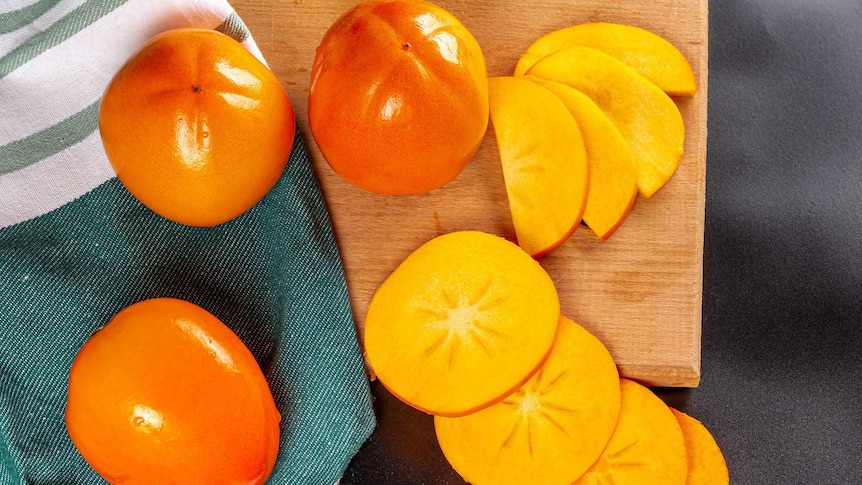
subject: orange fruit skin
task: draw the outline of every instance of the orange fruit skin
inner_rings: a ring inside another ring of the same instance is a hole
[[[77,355],[70,370],[66,422],[70,437],[85,460],[105,479],[114,484],[196,483],[263,484],[271,474],[278,450],[280,417],[265,379],[252,354],[231,330],[206,310],[183,300],[159,298],[133,304],[120,312],[85,343]]]
[[[443,186],[455,178],[473,157],[487,130],[489,108],[486,66],[481,48],[470,32],[452,14],[426,1],[388,0],[371,0],[359,3],[339,18],[329,29],[319,45],[313,65],[308,105],[311,132],[324,157],[333,170],[351,184],[372,192],[393,195],[420,194]]]
[[[228,36],[212,30],[185,28],[167,31],[152,38],[120,68],[105,90],[99,109],[99,128],[105,152],[119,179],[136,198],[159,215],[180,223],[193,226],[214,226],[233,219],[248,210],[274,186],[286,166],[295,137],[295,116],[289,97],[274,74],[240,44]]]

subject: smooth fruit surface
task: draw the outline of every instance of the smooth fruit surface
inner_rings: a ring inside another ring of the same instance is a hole
[[[75,358],[70,372],[66,420],[69,435],[82,456],[104,478],[114,484],[197,483],[263,484],[272,471],[278,449],[280,417],[265,379],[252,354],[232,331],[214,316],[196,305],[178,299],[158,298],[133,304],[120,312],[85,343]]]
[[[607,240],[622,224],[634,205],[637,194],[637,173],[632,152],[624,138],[596,104],[585,95],[570,86],[529,76],[529,78],[549,90],[561,100],[578,124],[586,150],[586,157],[589,170],[589,189],[583,219],[590,229],[603,241]]]
[[[692,68],[681,52],[667,40],[652,32],[630,25],[598,22],[574,25],[548,33],[537,40],[530,46],[518,61],[515,71],[516,76],[524,75],[538,61],[554,52],[569,47],[578,46],[592,48],[603,52],[619,60],[655,84],[671,96],[693,96],[698,88]]]
[[[613,57],[596,50],[584,47],[571,47],[553,53],[537,62],[527,73],[537,77],[566,84],[582,92],[598,105],[623,136],[634,154],[638,172],[638,189],[643,196],[649,198],[665,185],[677,169],[684,152],[684,124],[680,111],[671,98],[653,84]]]
[[[434,415],[460,416],[488,406],[521,386],[538,368],[549,353],[557,331],[559,315],[559,298],[552,280],[540,265],[513,243],[494,235],[472,231],[445,234],[423,244],[405,259],[382,284],[372,298],[365,321],[365,348],[371,366],[382,383],[397,397],[416,408]]]
[[[554,347],[544,366],[520,389],[493,406],[470,415],[458,418],[435,417],[435,431],[443,452],[456,471],[470,483],[477,485],[529,484],[569,485],[584,473],[599,456],[607,443],[616,425],[620,410],[620,389],[618,372],[610,354],[601,342],[579,325],[562,316],[558,335]]]
[[[621,395],[621,406],[619,420],[607,446],[598,459],[574,485],[588,485],[612,483],[618,485],[685,485],[687,481],[687,463],[684,439],[679,424],[667,405],[647,388],[627,379],[620,379]]]
[[[496,77],[489,80],[491,118],[496,136],[511,214],[519,245],[527,252],[535,257],[542,256],[560,245],[577,229],[586,205],[589,185],[589,176],[585,148],[577,123],[561,101],[545,88],[523,78],[507,77]]]
[[[167,31],[152,38],[121,67],[107,87],[100,104],[99,129],[106,154],[119,179],[135,197],[156,213],[179,223],[195,226],[214,226],[230,220],[247,211],[273,187],[283,172],[292,148],[295,131],[294,112],[287,94],[274,74],[240,44],[226,35],[212,30],[185,28]]]
[[[689,468],[687,485],[727,485],[729,481],[729,473],[725,459],[718,445],[709,430],[698,420],[678,410],[670,408],[677,419],[682,430],[685,441]]]
[[[323,156],[334,171],[350,183],[363,189],[383,194],[419,194],[441,187],[455,178],[472,158],[483,138],[488,122],[487,76],[483,52],[472,34],[450,13],[427,1],[372,0],[359,3],[336,21],[327,32],[319,45],[313,65],[308,105],[310,128]]]

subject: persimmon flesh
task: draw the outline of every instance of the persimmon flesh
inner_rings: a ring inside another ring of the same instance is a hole
[[[498,236],[476,231],[453,232],[433,239],[412,252],[378,288],[369,305],[364,328],[364,341],[368,360],[381,383],[404,402],[431,415],[461,416],[491,405],[521,386],[539,367],[550,351],[558,327],[559,299],[554,283],[542,267],[516,245]]]
[[[367,0],[358,4],[339,18],[328,30],[317,49],[312,71],[308,103],[310,129],[322,155],[335,172],[353,185],[372,192],[396,195],[419,194],[441,187],[455,178],[472,158],[484,136],[488,121],[488,96],[486,66],[480,46],[470,32],[452,14],[429,2],[400,0]]]
[[[435,429],[439,443],[446,457],[458,473],[469,482],[476,485],[518,485],[522,484],[569,485],[583,474],[599,456],[613,433],[620,411],[620,389],[618,372],[610,353],[598,339],[582,327],[562,316],[553,350],[542,368],[520,389],[495,405],[470,415],[457,418],[435,417]]]

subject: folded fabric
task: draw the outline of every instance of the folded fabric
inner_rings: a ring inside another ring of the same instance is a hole
[[[265,374],[282,416],[280,452],[269,484],[334,484],[375,425],[369,391],[351,315],[341,263],[325,204],[299,132],[284,175],[270,193],[247,213],[230,222],[211,228],[186,227],[157,216],[135,200],[115,177],[101,146],[97,129],[98,99],[114,72],[147,38],[167,29],[186,26],[213,28],[232,36],[262,59],[248,30],[227,2],[215,0],[57,0],[17,1],[0,3],[0,484],[104,484],[78,453],[65,431],[64,416],[68,372],[75,354],[88,337],[121,309],[143,299],[160,296],[182,298],[204,307],[232,328],[253,352]]]

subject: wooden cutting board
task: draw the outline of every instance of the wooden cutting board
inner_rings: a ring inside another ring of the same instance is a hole
[[[519,56],[536,37],[570,24],[597,21],[625,23],[643,27],[667,38],[682,51],[694,68],[700,87],[695,98],[677,100],[686,125],[685,155],[675,177],[650,200],[639,197],[625,224],[606,242],[602,243],[587,228],[579,228],[570,240],[540,261],[558,285],[563,313],[588,328],[608,346],[623,375],[650,385],[695,387],[700,377],[701,305],[706,153],[707,63],[708,1],[700,0],[440,0],[436,3],[453,13],[469,28],[484,49],[489,76],[510,75]],[[344,264],[353,310],[360,337],[367,305],[379,284],[412,250],[433,237],[456,230],[483,230],[515,240],[494,134],[491,127],[473,161],[457,179],[442,189],[421,196],[382,196],[355,189],[335,175],[322,158],[308,129],[307,104],[310,73],[316,47],[332,21],[354,4],[354,0],[234,0],[233,5],[248,26],[269,63],[290,94],[328,204]]]

